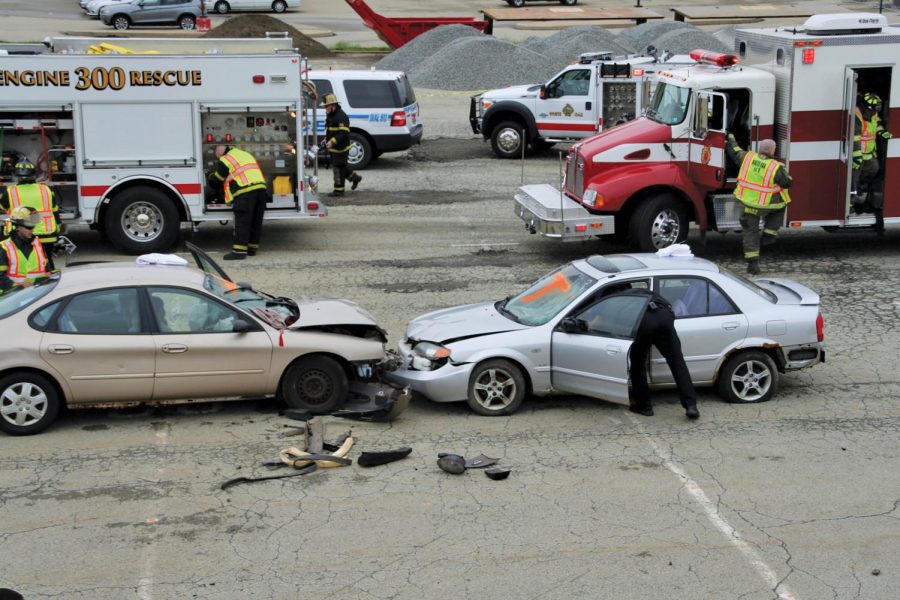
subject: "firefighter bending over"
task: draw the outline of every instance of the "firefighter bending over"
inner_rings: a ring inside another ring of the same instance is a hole
[[[333,192],[328,195],[334,197],[340,197],[344,195],[345,189],[345,181],[351,181],[351,189],[355,190],[363,178],[348,167],[348,156],[351,146],[349,120],[346,114],[341,108],[335,94],[325,94],[323,102],[327,115],[325,124],[326,130],[325,148],[329,151],[333,170],[334,180]]]
[[[759,260],[761,246],[769,246],[775,243],[779,229],[784,219],[785,209],[791,200],[787,188],[792,187],[793,181],[784,165],[774,158],[776,143],[771,139],[762,140],[759,144],[759,152],[747,151],[740,148],[733,135],[729,132],[725,148],[730,159],[740,166],[734,196],[743,204],[743,210],[740,220],[743,232],[743,251],[748,273],[755,275],[760,273]],[[762,218],[764,225],[762,236],[760,238],[760,222]]]
[[[248,256],[255,256],[259,249],[264,213],[268,197],[265,178],[262,171],[253,155],[239,148],[221,145],[216,147],[215,154],[219,160],[216,170],[208,175],[208,182],[212,187],[223,190],[225,202],[232,206],[234,215],[234,227],[232,251],[223,256],[223,260],[242,260]]]
[[[35,210],[21,205],[10,213],[10,223],[14,226],[10,236],[0,244],[0,294],[5,293],[16,286],[28,286],[33,284],[39,279],[49,276],[48,257],[38,237],[33,233],[40,220]]]
[[[52,189],[45,184],[36,182],[36,169],[34,164],[27,160],[23,160],[15,165],[14,174],[17,181],[16,185],[8,186],[0,195],[0,208],[8,217],[16,209],[22,206],[28,207],[34,210],[39,219],[33,233],[47,250],[47,257],[49,264],[49,271],[54,269],[52,254],[53,247],[56,243],[59,235],[65,232],[61,223],[58,200]],[[9,236],[14,228],[10,220],[5,226],[3,230],[4,237]]]
[[[873,93],[866,93],[859,96],[855,113],[855,120],[851,196],[852,209],[857,213],[874,212],[880,217],[883,204],[883,195],[874,193],[873,184],[877,180],[880,168],[877,151],[877,141],[879,137],[886,140],[893,136],[883,127],[880,115],[882,104],[880,97]],[[879,219],[879,230],[883,229],[883,221]]]

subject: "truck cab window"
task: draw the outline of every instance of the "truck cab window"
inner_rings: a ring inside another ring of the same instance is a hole
[[[675,125],[683,122],[687,113],[690,96],[690,88],[684,88],[661,82],[657,87],[650,105],[646,113],[647,117],[654,121],[668,125]]]
[[[587,96],[590,91],[590,86],[591,70],[587,69],[572,69],[561,74],[546,86],[548,98],[557,98],[565,96]]]

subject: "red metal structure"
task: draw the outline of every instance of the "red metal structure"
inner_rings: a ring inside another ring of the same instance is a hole
[[[377,13],[363,0],[346,0],[347,4],[359,14],[366,26],[374,30],[382,41],[396,49],[410,41],[419,35],[439,26],[457,24],[467,25],[484,32],[489,26],[489,21],[479,20],[473,17],[416,17],[394,18],[386,17]]]

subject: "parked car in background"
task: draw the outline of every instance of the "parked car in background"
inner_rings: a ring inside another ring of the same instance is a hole
[[[652,254],[593,256],[571,262],[547,274],[525,290],[504,300],[438,310],[412,320],[399,348],[404,364],[391,377],[436,402],[466,401],[475,412],[485,415],[508,415],[518,410],[527,394],[543,396],[555,393],[575,394],[627,403],[629,391],[629,351],[649,295],[621,292],[623,288],[653,289],[672,303],[685,358],[695,386],[715,385],[725,401],[738,403],[761,402],[771,399],[778,388],[780,373],[810,367],[824,360],[824,325],[816,292],[788,279],[762,278],[752,282],[704,259],[663,257]],[[674,386],[666,361],[654,351],[648,371],[652,387]]]
[[[245,11],[269,11],[277,13],[282,13],[289,9],[298,9],[301,4],[301,0],[207,0],[207,5],[211,5],[215,12],[221,14],[226,14],[230,12]]]
[[[367,311],[346,299],[294,299],[269,295],[241,282],[236,283],[200,249],[188,244],[198,267],[112,262],[70,267],[36,285],[7,291],[0,298],[0,323],[6,342],[0,350],[0,430],[19,435],[38,433],[51,424],[64,404],[71,408],[172,404],[202,400],[234,400],[277,395],[289,406],[318,414],[363,412],[376,420],[390,420],[405,409],[410,392],[381,382],[386,371],[396,366],[396,359],[385,349],[386,335]]]
[[[105,6],[126,2],[130,2],[132,0],[81,0],[84,2],[82,6],[88,16],[99,18],[99,11]]]
[[[127,2],[122,2],[106,6],[100,9],[99,17],[104,24],[109,25],[118,30],[126,30],[135,25],[149,25],[153,26],[164,25],[175,25],[185,30],[191,30],[195,28],[197,18],[202,15],[202,0],[131,0]]]
[[[311,70],[308,75],[310,81],[315,85],[320,103],[316,116],[316,127],[320,139],[325,133],[325,120],[326,114],[321,102],[325,94],[334,93],[349,118],[351,147],[348,156],[348,164],[353,169],[362,170],[384,152],[401,151],[421,142],[423,129],[419,113],[419,107],[414,91],[405,73],[398,71],[344,70]],[[312,110],[306,117],[312,121]]]

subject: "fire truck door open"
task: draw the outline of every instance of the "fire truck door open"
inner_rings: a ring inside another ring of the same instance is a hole
[[[699,91],[695,94],[689,146],[689,167],[692,179],[698,186],[711,190],[721,189],[725,181],[725,157],[724,148],[726,132],[725,123],[727,112],[727,97],[721,93],[705,91]]]
[[[839,179],[841,188],[837,196],[839,205],[835,213],[845,218],[850,214],[850,194],[851,190],[853,142],[855,123],[855,108],[857,92],[857,72],[851,68],[847,68],[845,72],[843,95],[843,120],[844,126],[841,134],[840,157],[840,167],[841,173]]]

